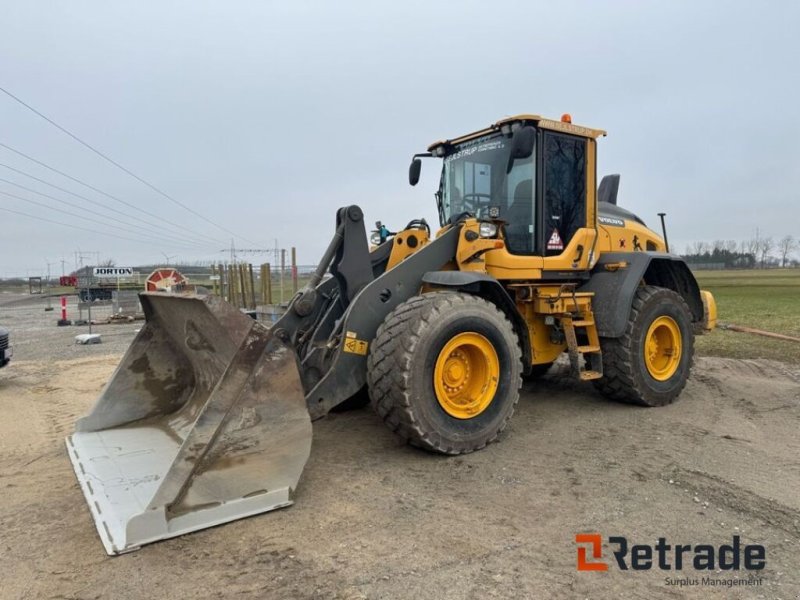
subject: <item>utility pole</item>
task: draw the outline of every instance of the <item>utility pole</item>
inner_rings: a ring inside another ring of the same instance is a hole
[[[50,290],[50,267],[52,263],[48,261],[47,263],[47,269],[46,292],[46,304],[45,311],[52,311],[53,309],[51,305]]]
[[[82,251],[79,247],[75,254],[75,260],[76,272],[84,266],[84,259],[86,258],[90,259],[94,257],[96,266],[100,261],[100,252],[96,251]]]

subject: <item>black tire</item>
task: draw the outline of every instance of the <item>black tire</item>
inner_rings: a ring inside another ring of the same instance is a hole
[[[539,379],[548,373],[554,363],[550,362],[552,363],[535,364],[531,366],[531,371],[527,374],[523,375],[523,380],[527,382],[534,381]]]
[[[613,400],[650,407],[667,405],[675,401],[685,386],[690,374],[693,362],[694,342],[691,312],[684,299],[674,291],[654,286],[644,286],[637,289],[624,335],[619,338],[601,338],[604,376],[594,382],[597,389],[606,397]],[[670,316],[678,326],[681,337],[681,356],[675,373],[663,382],[651,377],[645,363],[644,350],[645,338],[651,323],[660,316]]]
[[[482,448],[494,440],[505,427],[518,401],[521,384],[521,356],[518,339],[509,320],[495,305],[478,297],[455,292],[434,292],[412,298],[395,309],[379,328],[368,357],[368,386],[373,407],[389,428],[413,445],[431,451],[452,455],[471,452]],[[436,360],[445,344],[457,334],[474,331],[489,340],[497,354],[500,372],[496,391],[489,405],[480,414],[468,419],[455,418],[445,411],[436,398],[433,377]]]

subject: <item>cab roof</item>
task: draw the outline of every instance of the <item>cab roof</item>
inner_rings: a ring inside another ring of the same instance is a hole
[[[593,139],[606,135],[606,131],[573,124],[568,120],[552,120],[538,115],[528,114],[521,114],[502,119],[486,128],[452,139],[436,141],[428,147],[428,151],[432,151],[438,147],[454,145],[500,131],[506,126],[510,127],[513,123],[532,123],[541,128]]]

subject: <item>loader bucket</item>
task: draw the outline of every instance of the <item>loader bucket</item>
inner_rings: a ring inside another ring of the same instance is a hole
[[[147,320],[88,415],[77,421],[75,433],[67,438],[68,453],[106,551],[113,555],[136,549],[142,545],[289,505],[310,451],[311,429],[295,352],[261,325],[216,296],[146,293],[139,295]]]

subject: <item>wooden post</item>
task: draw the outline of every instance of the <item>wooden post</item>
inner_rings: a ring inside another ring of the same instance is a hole
[[[264,306],[265,302],[265,298],[264,277],[264,264],[262,263],[259,270],[259,280],[260,284],[259,289],[259,303]]]
[[[247,300],[248,308],[252,310],[255,308],[255,299],[254,280],[252,268],[252,264],[248,263],[245,267],[245,273],[247,281],[247,286],[248,296]]]
[[[292,285],[293,295],[297,293],[298,289],[298,277],[296,259],[296,248],[292,246],[291,251],[291,269]]]
[[[225,276],[224,265],[220,263],[217,268],[218,273],[220,278],[219,281],[219,292],[221,297],[225,298],[225,287],[224,289],[225,282]]]
[[[253,267],[252,263],[248,263],[247,267],[248,269],[249,298],[250,309],[255,310],[256,306],[256,302],[254,280]]]
[[[284,284],[285,266],[286,250],[281,248],[281,260],[280,283],[280,298],[278,303],[282,305],[284,298]]]
[[[238,265],[239,288],[240,292],[240,302],[239,306],[242,308],[247,308],[247,297],[246,286],[245,271],[245,267],[244,263]]]
[[[228,266],[229,278],[229,301],[233,306],[238,306],[238,292],[237,271],[235,263]]]
[[[212,293],[216,295],[218,295],[218,280],[214,278],[217,276],[216,266],[213,264],[211,265],[212,287]]]
[[[247,264],[243,262],[240,266],[241,281],[242,295],[242,308],[247,309],[249,308],[249,289],[247,272]]]
[[[271,266],[269,262],[264,265],[265,269],[265,274],[264,278],[262,282],[262,286],[266,286],[265,295],[265,304],[272,304],[273,300],[272,296],[271,273]]]
[[[232,272],[231,265],[227,264],[225,268],[226,270],[226,299],[229,303],[233,304],[234,300],[233,301],[232,282]]]

